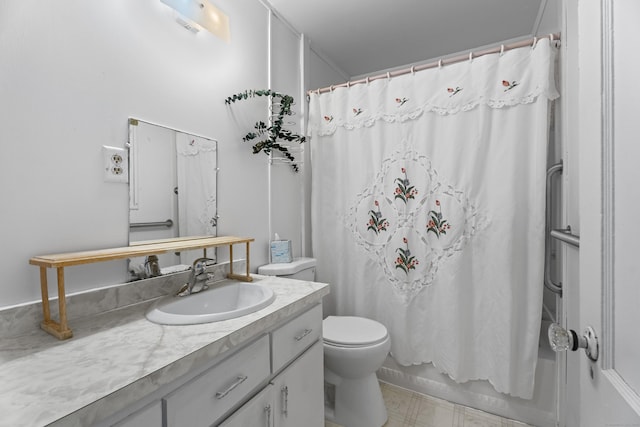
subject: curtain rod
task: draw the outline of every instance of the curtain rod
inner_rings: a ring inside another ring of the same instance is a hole
[[[330,92],[339,87],[345,87],[349,88],[352,85],[367,83],[375,80],[386,79],[438,67],[468,60],[490,54],[497,53],[502,53],[506,51],[531,45],[533,48],[539,39],[547,38],[551,41],[560,41],[560,35],[552,33],[546,36],[532,38],[509,44],[505,44],[476,52],[471,51],[467,54],[461,55],[424,64],[398,70],[386,72],[386,73],[368,77],[361,79],[307,91],[307,95],[314,93],[318,94],[326,92]]]

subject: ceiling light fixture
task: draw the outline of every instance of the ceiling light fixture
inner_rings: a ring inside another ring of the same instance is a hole
[[[229,17],[207,0],[159,0],[173,9],[181,15],[176,20],[183,26],[196,34],[202,27],[228,43],[230,39]]]

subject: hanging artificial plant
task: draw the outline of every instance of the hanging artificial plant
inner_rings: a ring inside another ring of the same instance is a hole
[[[226,98],[225,103],[229,105],[238,101],[261,96],[269,96],[273,106],[279,105],[280,109],[275,115],[270,126],[262,121],[257,121],[254,127],[255,131],[249,132],[242,139],[246,142],[258,139],[260,140],[253,145],[253,153],[256,154],[262,151],[268,155],[273,150],[277,150],[283,154],[286,158],[292,162],[292,167],[296,173],[299,170],[294,157],[289,151],[287,147],[277,141],[297,142],[301,143],[305,142],[305,137],[294,133],[289,130],[283,128],[285,116],[289,116],[293,115],[291,108],[294,102],[294,98],[288,95],[282,94],[267,88],[266,90],[249,90]]]

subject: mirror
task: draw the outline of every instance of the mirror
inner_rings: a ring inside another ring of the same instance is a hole
[[[136,119],[129,118],[129,163],[130,167],[129,188],[129,245],[135,245],[148,243],[159,240],[174,239],[189,236],[217,236],[217,141],[212,139]],[[158,255],[157,263],[153,257],[129,259],[129,279],[134,280],[186,270],[194,260],[202,256],[202,251],[187,251]],[[206,255],[215,260],[215,249],[209,249]]]

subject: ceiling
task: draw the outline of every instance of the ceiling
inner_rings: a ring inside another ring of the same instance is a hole
[[[268,0],[274,10],[299,32],[307,35],[313,49],[337,66],[346,76],[351,78],[465,51],[488,45],[531,36],[537,33],[543,16],[543,12],[549,0]]]

